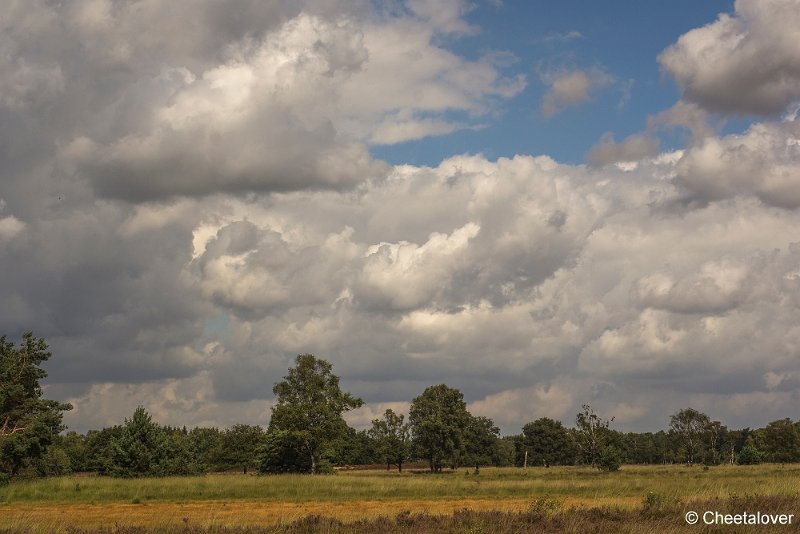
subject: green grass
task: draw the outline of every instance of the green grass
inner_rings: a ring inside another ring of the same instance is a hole
[[[328,475],[278,475],[272,476],[216,475],[138,479],[115,479],[103,477],[65,477],[15,482],[0,488],[0,503],[74,503],[149,502],[156,501],[179,502],[211,500],[256,500],[293,502],[402,499],[529,498],[546,495],[563,498],[589,499],[598,498],[640,499],[648,492],[654,492],[672,499],[725,498],[731,495],[763,495],[798,496],[800,466],[761,465],[757,466],[719,466],[705,470],[701,467],[654,466],[625,466],[616,473],[603,473],[587,468],[570,467],[521,469],[517,468],[483,469],[479,476],[465,469],[438,475],[376,471],[351,471]]]

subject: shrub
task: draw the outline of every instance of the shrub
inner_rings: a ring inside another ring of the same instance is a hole
[[[737,462],[740,465],[751,465],[760,464],[762,460],[763,454],[754,445],[749,439],[738,455]]]
[[[623,459],[623,453],[616,446],[611,445],[602,449],[600,452],[597,464],[598,469],[610,472],[619,470]]]

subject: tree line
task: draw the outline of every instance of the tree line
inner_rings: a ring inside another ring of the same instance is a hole
[[[668,429],[655,432],[621,432],[613,428],[613,417],[606,419],[584,404],[571,429],[551,418],[540,418],[524,425],[519,434],[502,437],[491,419],[469,413],[461,391],[443,384],[432,385],[411,401],[408,416],[388,410],[366,430],[357,430],[347,425],[343,413],[363,405],[363,400],[341,389],[331,364],[310,354],[299,355],[283,380],[274,385],[275,401],[268,426],[237,424],[225,429],[201,427],[192,428],[158,425],[141,405],[122,424],[81,434],[65,431],[61,416],[72,406],[44,398],[39,381],[47,375],[40,367],[51,355],[45,341],[27,332],[18,346],[0,337],[0,483],[15,477],[48,476],[84,471],[119,477],[185,475],[236,469],[245,473],[330,472],[336,466],[379,464],[400,470],[410,462],[423,463],[432,472],[468,466],[478,472],[481,466],[527,466],[588,465],[613,472],[623,464],[667,464],[678,463],[716,465],[723,463],[800,462],[800,423],[787,419],[775,420],[762,429],[731,429],[690,407],[671,415]]]

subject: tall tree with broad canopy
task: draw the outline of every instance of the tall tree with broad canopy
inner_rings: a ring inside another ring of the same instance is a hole
[[[452,462],[465,451],[465,432],[470,422],[470,417],[461,392],[444,384],[427,387],[422,394],[413,400],[410,408],[409,417],[414,442],[421,455],[428,460],[431,472],[440,472],[445,462]]]
[[[347,392],[343,392],[339,385],[339,377],[332,373],[332,364],[309,354],[301,354],[296,357],[295,364],[281,382],[275,384],[273,392],[276,396],[276,402],[272,409],[269,431],[282,430],[292,433],[303,446],[310,459],[312,474],[316,474],[324,448],[346,430],[347,426],[342,416],[343,412],[363,406],[363,401]]]
[[[545,417],[526,424],[523,428],[523,444],[529,455],[529,465],[550,467],[552,465],[574,465],[576,457],[576,444],[574,438],[561,422]]]
[[[707,430],[711,422],[709,417],[705,414],[693,408],[687,408],[678,411],[670,417],[670,432],[676,437],[679,444],[683,447],[687,464],[693,464],[696,460],[703,446],[706,436]]]
[[[19,347],[15,347],[13,342],[7,341],[6,336],[0,337],[0,481],[7,479],[14,475],[31,460],[41,457],[60,431],[64,429],[61,412],[72,409],[72,405],[42,398],[43,393],[39,381],[48,375],[40,366],[51,357],[47,344],[43,338],[35,338],[31,332],[25,332]]]

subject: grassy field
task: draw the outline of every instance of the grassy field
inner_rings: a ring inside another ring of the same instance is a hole
[[[515,520],[527,525],[557,522],[556,531],[570,531],[567,525],[580,519],[616,520],[618,526],[643,522],[661,532],[699,532],[703,527],[687,530],[682,514],[694,506],[713,506],[722,509],[756,505],[787,513],[799,513],[800,466],[763,465],[759,466],[680,467],[676,466],[652,467],[625,466],[617,473],[603,473],[587,468],[482,469],[479,475],[465,469],[438,475],[376,471],[355,471],[319,476],[282,475],[278,476],[218,475],[127,480],[98,477],[68,477],[16,482],[0,488],[0,531],[58,532],[73,529],[124,531],[126,526],[166,531],[229,527],[257,528],[268,527],[288,532],[300,525],[313,531],[336,532],[367,531],[387,532],[386,520],[396,527],[444,530],[444,525],[433,525],[444,517],[453,525],[467,517],[463,509],[472,510],[472,523],[481,526],[488,520],[504,522],[512,532],[549,532],[517,528]],[[587,526],[582,520],[575,524],[575,533]],[[486,532],[504,529],[493,523]],[[798,531],[795,526],[781,528],[788,532]],[[540,523],[529,523],[532,516]]]

